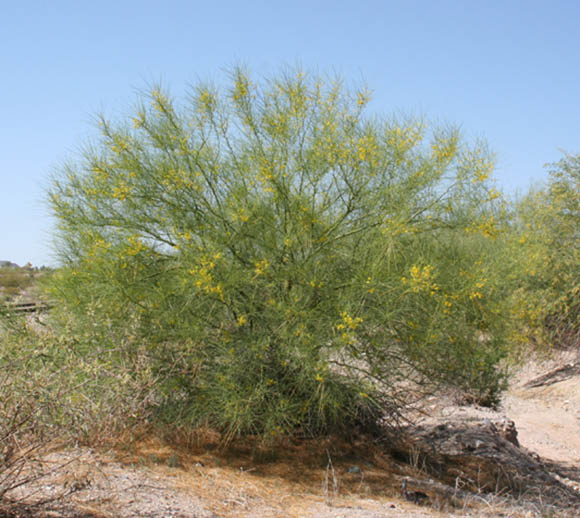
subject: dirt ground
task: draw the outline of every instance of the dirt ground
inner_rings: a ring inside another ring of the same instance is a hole
[[[473,494],[453,501],[428,490],[426,504],[418,505],[402,497],[400,488],[403,479],[408,477],[410,489],[427,487],[420,481],[427,478],[420,465],[382,454],[381,445],[365,445],[349,443],[290,444],[277,455],[265,454],[250,446],[242,446],[226,455],[213,448],[206,436],[203,441],[190,438],[183,441],[188,446],[170,448],[157,440],[144,440],[122,450],[105,452],[82,448],[75,450],[55,451],[44,459],[45,465],[62,467],[36,484],[34,498],[41,499],[64,492],[70,493],[68,506],[44,508],[44,517],[155,518],[227,518],[363,518],[498,517],[511,518],[578,517],[578,510],[568,510],[509,498]],[[557,478],[580,495],[580,375],[578,357],[562,352],[545,362],[533,362],[518,372],[498,412],[448,405],[439,408],[443,420],[463,413],[482,419],[504,416],[515,422],[521,447],[533,452],[548,466],[558,470]]]
[[[513,382],[512,387],[503,400],[502,411],[515,422],[520,443],[545,459],[580,467],[580,361],[577,355],[570,353],[559,353],[552,359],[540,364],[532,363],[520,371]],[[558,381],[556,375],[549,377],[541,386],[528,386],[543,374],[553,372],[564,367],[577,367],[570,370],[568,378]]]

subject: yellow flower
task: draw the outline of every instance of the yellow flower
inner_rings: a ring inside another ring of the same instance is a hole
[[[126,252],[129,256],[134,256],[138,254],[146,248],[146,247],[139,236],[131,236],[128,240],[129,245],[130,245]]]
[[[361,92],[363,91],[357,93],[357,105],[360,106],[364,106],[369,103],[370,98],[370,94],[367,92]]]
[[[254,270],[257,276],[264,274],[267,269],[269,268],[270,264],[268,260],[264,259],[260,261],[256,261]]]
[[[421,268],[415,264],[409,269],[410,278],[402,277],[403,284],[409,284],[413,293],[418,293],[424,291],[429,292],[432,297],[439,291],[439,286],[433,282],[434,275],[433,274],[434,267],[430,265],[427,265]]]
[[[247,78],[240,74],[235,82],[233,94],[233,99],[237,102],[241,101],[242,99],[246,98],[249,92],[249,88],[250,84]]]
[[[113,192],[112,194],[113,198],[117,199],[121,201],[125,200],[130,194],[131,192],[129,185],[124,182],[121,182],[118,186],[113,187]]]
[[[337,330],[346,330],[341,335],[343,340],[353,343],[355,339],[353,335],[352,337],[347,330],[355,331],[363,321],[363,319],[359,317],[351,317],[346,311],[341,314],[342,322],[336,325]]]

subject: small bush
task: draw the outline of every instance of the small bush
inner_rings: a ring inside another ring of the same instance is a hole
[[[19,500],[16,496],[18,492],[35,482],[45,474],[41,467],[32,465],[41,453],[49,430],[40,425],[49,405],[43,388],[44,384],[37,385],[38,379],[30,368],[35,368],[37,351],[27,348],[23,350],[19,347],[22,343],[19,338],[24,331],[25,326],[22,320],[0,314],[0,492],[0,513],[5,512],[9,513],[19,508]],[[48,382],[48,378],[41,381]]]
[[[2,292],[10,297],[17,295],[33,284],[33,276],[30,272],[22,271],[18,269],[10,268],[0,268],[0,293]]]

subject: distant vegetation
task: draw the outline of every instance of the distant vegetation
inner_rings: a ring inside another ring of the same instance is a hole
[[[1,261],[6,264],[0,264],[0,299],[9,299],[24,292],[28,288],[32,285],[35,275],[35,271],[31,268],[21,268],[7,261]]]
[[[205,426],[221,432],[224,442],[252,433],[266,440],[289,435],[314,435],[358,429],[372,431],[381,423],[395,424],[406,408],[427,393],[451,389],[464,401],[495,406],[506,386],[509,363],[531,347],[578,347],[580,303],[580,157],[570,155],[551,167],[550,184],[511,203],[493,187],[493,158],[483,142],[466,142],[455,128],[434,126],[423,120],[368,116],[369,93],[297,71],[257,83],[242,69],[233,70],[229,87],[222,90],[201,83],[193,88],[188,105],[181,105],[160,89],[153,89],[139,104],[130,118],[116,122],[100,119],[100,138],[55,176],[49,196],[57,222],[61,268],[41,281],[42,296],[57,303],[42,319],[42,332],[18,319],[3,317],[0,367],[10,365],[10,393],[45,403],[34,419],[91,442],[143,422],[171,429]],[[30,286],[34,276],[26,270],[1,268],[1,292],[12,296]]]
[[[550,176],[547,188],[531,191],[514,205],[510,226],[505,237],[507,249],[510,255],[510,275],[512,286],[512,318],[518,330],[515,340],[525,345],[534,344],[544,347],[580,347],[580,155],[565,155],[558,163],[548,165]]]

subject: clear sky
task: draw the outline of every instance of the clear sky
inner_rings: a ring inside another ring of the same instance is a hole
[[[366,83],[375,93],[370,109],[383,113],[403,112],[459,124],[467,137],[485,137],[498,157],[497,184],[509,193],[524,191],[530,184],[547,178],[543,164],[560,159],[562,151],[580,153],[580,3],[576,0],[348,0],[240,0],[188,1],[182,0],[0,1],[0,259],[20,263],[53,264],[50,246],[51,219],[43,200],[49,175],[95,131],[90,120],[99,111],[113,116],[129,109],[139,89],[160,81],[177,95],[198,78],[219,81],[225,68],[244,63],[257,76],[275,73],[281,66],[301,64],[305,69],[338,74],[356,84]]]

